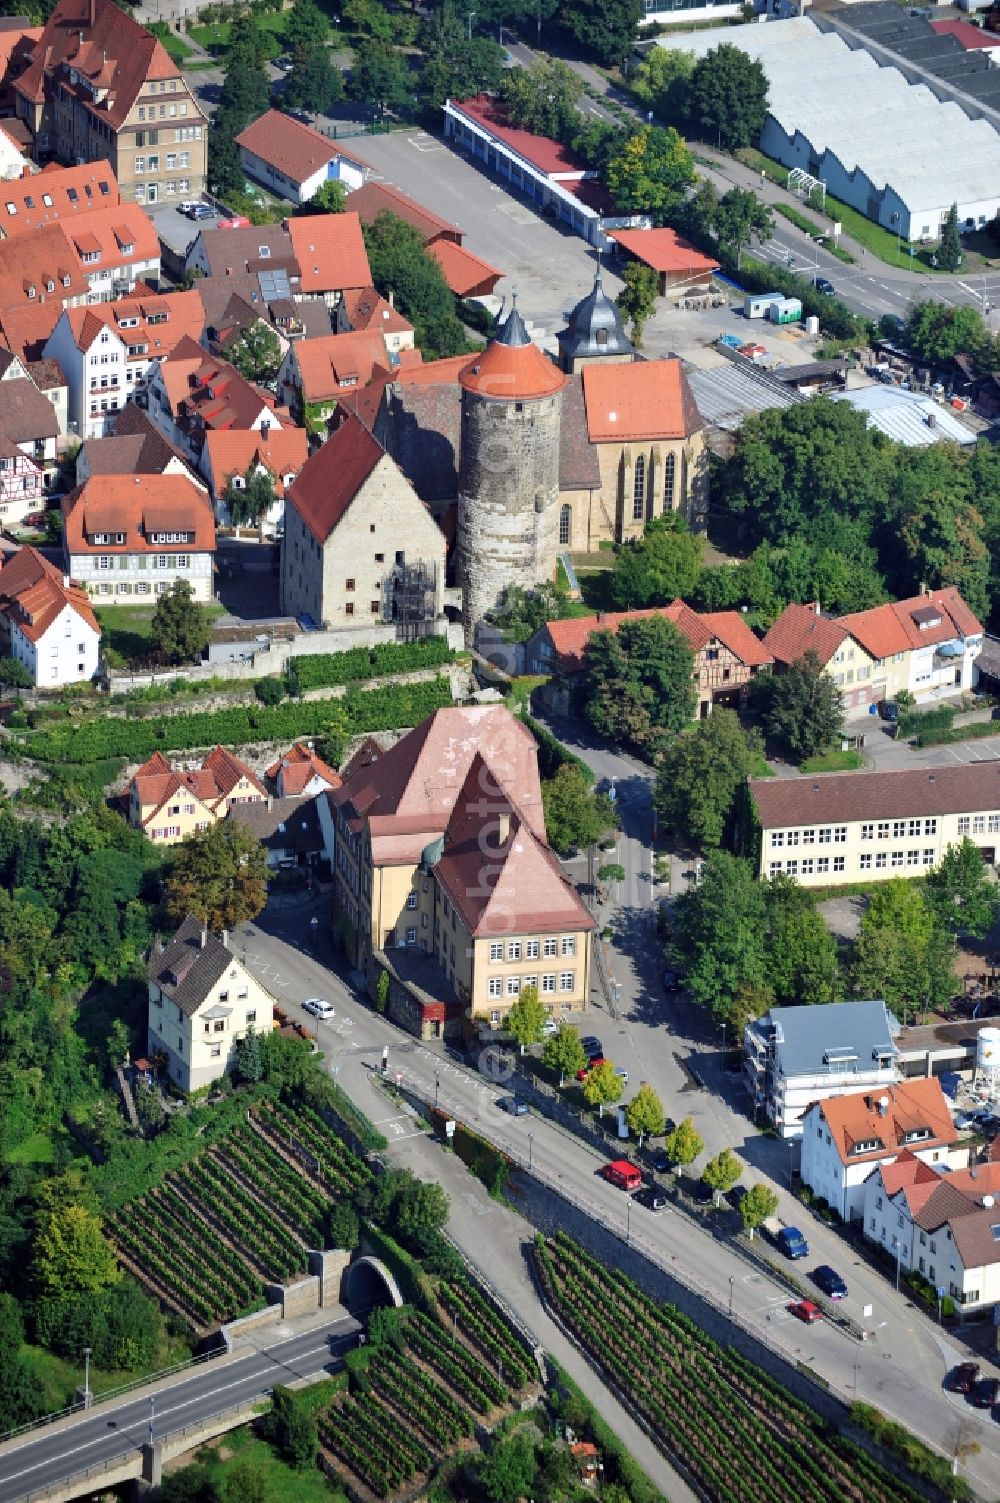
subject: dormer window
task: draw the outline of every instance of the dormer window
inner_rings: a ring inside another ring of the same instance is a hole
[[[28,299],[34,299],[36,296],[36,287],[30,283],[26,290]]]
[[[47,293],[52,293],[55,289],[55,282],[51,278],[46,280],[45,287]]]
[[[90,541],[93,546],[109,546],[114,545],[121,546],[125,544],[126,538],[126,533],[97,533],[92,535]]]
[[[260,259],[266,259],[270,258],[270,246],[262,245],[258,247],[259,255]]]
[[[6,208],[8,215],[13,216],[17,215],[17,210],[16,205],[12,202],[6,202]]]
[[[61,280],[63,287],[69,287],[71,283],[71,276],[67,273],[63,273]]]
[[[52,207],[54,201],[49,193],[43,193],[42,200],[45,207]]]
[[[882,1148],[881,1140],[872,1137],[871,1139],[858,1141],[852,1145],[851,1152],[853,1156],[876,1151]]]

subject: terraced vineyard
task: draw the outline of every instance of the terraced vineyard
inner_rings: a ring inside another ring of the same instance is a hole
[[[921,1496],[836,1432],[786,1388],[732,1348],[723,1348],[673,1306],[656,1302],[620,1271],[605,1268],[562,1232],[553,1239],[536,1241],[536,1264],[548,1300],[593,1362],[627,1395],[665,1453],[685,1466],[708,1496],[719,1503],[770,1503],[779,1498],[800,1498],[819,1503],[920,1503]]]
[[[495,1417],[511,1404],[512,1394],[539,1378],[531,1352],[470,1280],[462,1279],[441,1285],[442,1302],[452,1299],[456,1313],[454,1330],[427,1313],[407,1308],[400,1312],[398,1342],[386,1342],[365,1355],[363,1381],[350,1393],[337,1398],[319,1418],[319,1436],[329,1467],[353,1480],[352,1496],[362,1488],[380,1499],[421,1483],[447,1456],[471,1443],[477,1420]]]
[[[325,1221],[331,1204],[349,1195],[371,1176],[368,1168],[316,1111],[304,1104],[267,1103],[261,1106],[252,1124],[244,1123],[172,1175],[161,1185],[120,1211],[109,1227],[123,1261],[155,1296],[201,1331],[264,1305],[264,1282],[288,1282],[308,1272],[307,1249],[323,1246]]]

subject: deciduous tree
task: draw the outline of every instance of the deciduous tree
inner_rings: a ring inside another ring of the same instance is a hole
[[[163,901],[166,913],[177,924],[190,913],[213,932],[232,929],[257,915],[266,904],[268,868],[265,850],[253,833],[233,820],[224,820],[187,837],[177,847],[173,866],[164,883]]]
[[[188,662],[198,658],[207,646],[211,635],[211,619],[204,605],[194,599],[191,585],[185,580],[177,580],[169,589],[158,597],[151,623],[151,639],[166,660],[173,663]]]
[[[755,241],[765,240],[773,233],[774,223],[771,212],[752,190],[734,187],[722,196],[715,211],[714,220],[714,230],[721,245],[736,251],[737,265],[741,264],[741,251]]]
[[[731,1149],[726,1148],[707,1162],[702,1175],[703,1182],[714,1192],[717,1205],[722,1195],[727,1194],[737,1183],[742,1172],[742,1163]]]
[[[671,1162],[681,1167],[688,1167],[704,1151],[704,1143],[694,1126],[693,1120],[690,1116],[683,1119],[664,1139],[664,1149]]]
[[[616,303],[622,314],[630,322],[630,338],[636,349],[641,349],[644,326],[655,310],[658,293],[658,279],[655,271],[637,261],[630,261],[625,267],[623,273],[623,285],[616,298]]]
[[[232,365],[250,382],[272,382],[277,375],[282,359],[281,347],[276,332],[259,318],[244,331],[227,349],[227,357]]]
[[[619,1101],[623,1092],[623,1083],[612,1062],[607,1060],[591,1069],[583,1082],[583,1096],[589,1106],[599,1108],[599,1114],[603,1117],[604,1107]]]
[[[652,518],[642,536],[622,544],[617,551],[609,586],[613,603],[620,611],[667,605],[676,598],[688,599],[697,586],[703,568],[704,538],[692,533],[684,518],[675,511]]]
[[[766,895],[768,960],[767,965],[768,984],[777,1005],[807,1005],[831,1002],[836,999],[839,986],[839,972],[836,942],[818,909],[812,895],[785,874],[780,874],[769,881]]]
[[[782,673],[760,681],[767,688],[764,721],[767,734],[777,740],[794,761],[802,761],[830,748],[843,732],[844,716],[840,690],[814,650],[810,649]]]
[[[276,503],[276,495],[273,478],[268,471],[251,465],[237,484],[237,476],[229,476],[222,497],[227,510],[233,526],[256,525],[271,513]]]
[[[345,184],[336,180],[328,180],[318,187],[316,192],[298,212],[304,214],[335,213],[343,212],[346,206],[347,192]]]
[[[478,1469],[478,1481],[488,1499],[493,1503],[515,1503],[531,1493],[536,1472],[535,1446],[530,1434],[523,1428],[507,1436],[498,1436],[487,1454],[481,1459]]]
[[[752,1238],[754,1233],[765,1221],[777,1212],[779,1201],[777,1193],[764,1183],[759,1182],[750,1188],[740,1203],[740,1213],[744,1228]]]
[[[619,214],[648,213],[662,220],[682,203],[687,189],[695,180],[693,159],[682,137],[674,128],[645,125],[623,143],[620,153],[609,161],[605,174],[606,183]]]
[[[738,791],[758,764],[762,754],[758,739],[743,730],[736,712],[718,707],[708,718],[677,737],[661,754],[654,790],[654,804],[663,825],[681,843],[702,851],[720,846],[730,821]]]
[[[937,254],[938,264],[947,271],[954,272],[958,270],[965,258],[959,231],[957,204],[953,203],[948,211],[942,228]]]
[[[348,92],[351,98],[374,105],[379,116],[405,110],[412,98],[412,79],[405,59],[383,40],[365,40],[360,43],[355,52],[348,83]]]
[[[625,1119],[630,1131],[638,1135],[640,1147],[645,1137],[657,1136],[665,1130],[665,1115],[662,1103],[656,1091],[646,1082],[642,1082],[638,1090],[625,1107]]]
[[[295,0],[285,17],[284,35],[286,46],[293,55],[325,44],[329,34],[329,24],[326,16],[314,0]]]
[[[854,956],[855,989],[862,995],[881,998],[904,1022],[917,1011],[947,1003],[955,992],[956,980],[953,969],[956,950],[954,938],[944,927],[924,891],[901,877],[881,883],[872,895],[860,925]]]
[[[693,681],[694,655],[691,646],[671,620],[658,616],[621,622],[617,634],[604,629],[591,635],[585,651],[584,713],[597,732],[649,755],[690,721],[698,698]]]
[[[539,1042],[542,1037],[542,1030],[548,1015],[545,1006],[540,1000],[537,987],[533,986],[525,986],[508,1012],[504,1021],[504,1027],[520,1045],[522,1053],[526,1046]]]
[[[546,1039],[543,1049],[543,1063],[549,1068],[560,1073],[560,1085],[564,1084],[566,1077],[573,1077],[587,1064],[587,1058],[577,1029],[568,1023],[563,1023],[555,1034]]]
[[[974,938],[983,938],[994,925],[1000,905],[1000,890],[991,878],[980,851],[967,837],[957,845],[949,845],[939,864],[927,875],[925,887],[926,899],[945,929],[953,935],[964,934]]]
[[[325,114],[343,99],[345,93],[342,72],[333,64],[326,42],[318,42],[303,48],[296,53],[292,66],[287,74],[281,102],[288,107],[310,111],[317,114]]]
[[[678,47],[667,48],[653,45],[645,54],[643,60],[632,73],[631,90],[644,106],[651,109],[667,123],[681,128],[687,120],[689,113],[689,84],[695,64],[695,55]]]
[[[546,831],[550,843],[559,854],[566,855],[596,843],[618,823],[615,808],[605,795],[595,793],[580,768],[568,761],[558,769],[554,777],[541,782]]]
[[[468,36],[464,18],[449,0],[433,11],[422,22],[420,37],[423,59],[419,81],[419,92],[424,108],[429,111],[440,110],[446,98],[467,98],[487,91],[496,92],[504,76],[504,49],[490,37]]]
[[[749,863],[720,850],[708,856],[703,863],[700,884],[679,896],[674,911],[674,941],[669,953],[686,975],[688,991],[699,1004],[710,1009],[716,1023],[741,1028],[746,1012],[739,999],[742,988],[764,993],[768,982],[765,887],[757,880]]]
[[[383,297],[394,296],[397,308],[415,326],[417,346],[424,350],[425,358],[442,358],[464,353],[468,346],[464,329],[455,312],[455,301],[439,265],[427,251],[420,233],[395,215],[385,211],[363,230],[374,286]]]
[[[99,1216],[81,1204],[71,1204],[53,1208],[41,1216],[35,1243],[33,1269],[36,1285],[42,1299],[63,1299],[89,1293],[97,1293],[118,1282],[121,1276],[112,1246],[104,1237]]]
[[[763,128],[768,105],[768,85],[762,64],[734,46],[724,43],[705,54],[695,63],[688,85],[690,119],[707,139],[721,147],[733,149],[754,144]]]
[[[532,132],[565,141],[579,128],[578,104],[583,95],[583,81],[561,60],[541,56],[527,68],[506,69],[498,87],[498,98],[512,124]]]
[[[607,0],[598,7],[588,0],[560,0],[557,16],[560,25],[582,48],[586,57],[606,66],[613,66],[623,63],[633,46],[642,12],[639,0]]]

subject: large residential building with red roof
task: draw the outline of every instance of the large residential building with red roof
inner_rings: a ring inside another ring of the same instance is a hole
[[[279,798],[312,798],[319,794],[339,788],[343,780],[336,770],[321,758],[309,742],[296,743],[266,770],[266,775]]]
[[[400,630],[425,630],[442,615],[445,572],[445,538],[432,516],[390,456],[356,416],[348,416],[307,462],[286,494],[281,563],[281,610],[288,615],[309,618],[317,625],[340,630],[396,624]]]
[[[880,1168],[893,1163],[905,1149],[925,1164],[951,1167],[950,1149],[958,1137],[939,1079],[931,1077],[898,1082],[885,1088],[820,1099],[809,1106],[804,1115],[800,1173],[802,1181],[818,1197],[823,1197],[845,1222],[859,1219],[863,1213],[866,1181]]]
[[[761,877],[789,875],[805,886],[823,886],[928,874],[950,848],[968,839],[979,849],[985,864],[995,865],[1000,851],[1000,759],[926,769],[817,774],[786,779],[752,779],[748,785],[753,817],[748,849]]]
[[[361,186],[370,168],[363,159],[332,144],[329,138],[307,124],[282,111],[272,109],[249,124],[235,139],[239,148],[244,172],[275,194],[298,205],[308,202],[326,181],[339,182],[348,190]]]
[[[118,411],[137,393],[144,391],[147,373],[154,362],[168,355],[186,337],[197,341],[204,327],[204,308],[196,290],[165,294],[141,293],[117,301],[65,310],[45,345],[45,358],[57,360],[66,378],[68,389],[68,413],[76,434],[84,440],[114,433]]]
[[[583,1011],[589,1000],[592,918],[547,843],[534,738],[503,706],[479,706],[442,709],[387,751],[346,769],[344,784],[328,796],[335,813],[337,850],[335,906],[349,936],[350,957],[365,971],[373,996],[382,971],[390,977],[389,1012],[397,1021],[424,1037],[458,1036],[480,1024],[497,1028],[521,992],[532,986],[554,1016]]]
[[[315,338],[292,341],[284,357],[277,379],[278,398],[286,405],[298,409],[312,409],[310,417],[329,418],[343,395],[369,383],[378,372],[384,377],[400,365],[400,356],[391,354],[381,330],[376,326],[356,332],[331,334]],[[416,365],[422,358],[419,352],[411,349],[407,352]]]
[[[188,583],[196,600],[206,602],[214,597],[215,522],[211,502],[190,477],[173,474],[142,475],[96,474],[63,498],[63,545],[68,573],[99,603],[150,604],[180,579]]]
[[[148,371],[146,402],[149,415],[159,430],[204,474],[206,437],[209,431],[256,431],[266,436],[284,426],[276,411],[275,399],[246,379],[227,361],[207,353],[193,338],[185,334],[167,357],[155,360]]]
[[[876,1170],[865,1182],[862,1216],[864,1236],[897,1260],[902,1275],[914,1271],[934,1287],[947,1293],[962,1312],[977,1311],[1000,1304],[1000,1164],[992,1152],[988,1159],[946,1172],[924,1160],[918,1149],[905,1148],[894,1161]]]
[[[269,428],[266,435],[257,430],[211,430],[206,433],[201,467],[221,520],[227,523],[232,521],[223,498],[230,481],[236,490],[245,489],[248,478],[266,473],[273,487],[276,502],[270,513],[259,519],[262,525],[273,527],[283,518],[285,495],[308,459],[308,437],[304,428]]]
[[[87,594],[73,583],[32,547],[23,547],[0,568],[0,641],[4,654],[25,666],[36,688],[52,688],[92,680],[99,667],[101,631]]]
[[[345,290],[335,314],[335,334],[355,332],[380,332],[384,339],[386,349],[390,355],[415,348],[415,328],[395,307],[392,301],[381,297],[373,287]]]
[[[4,239],[25,235],[53,222],[70,225],[97,209],[118,207],[122,202],[118,183],[108,161],[100,160],[67,166],[51,163],[40,172],[27,174],[16,180],[4,182],[1,195],[0,230]]]
[[[160,41],[111,0],[59,0],[37,41],[14,51],[7,70],[14,92],[17,119],[30,129],[38,161],[53,159],[67,163],[108,161],[126,201],[149,205],[203,193],[206,180],[207,120],[177,64],[171,60]]]
[[[661,615],[675,623],[696,654],[694,673],[698,689],[699,713],[704,719],[716,704],[738,704],[749,680],[773,662],[761,641],[754,634],[739,611],[701,613],[676,598],[669,606],[621,613],[602,613],[592,616],[546,622],[525,644],[526,672],[554,676],[564,681],[573,679],[584,670],[586,646],[593,632],[617,632],[622,623]]]
[[[964,692],[972,688],[974,662],[982,649],[983,627],[954,586],[836,618],[823,615],[819,603],[787,605],[763,639],[779,671],[813,651],[841,690],[845,711],[867,714],[870,707],[907,690],[918,702],[935,694]]]
[[[175,769],[162,753],[156,752],[134,775],[125,791],[129,823],[156,845],[173,844],[227,816],[232,808],[246,803],[267,802],[267,789],[251,769],[226,748],[217,746],[196,769]]]

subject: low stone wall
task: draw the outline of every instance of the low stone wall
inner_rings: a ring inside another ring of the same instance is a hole
[[[260,1329],[277,1324],[281,1320],[281,1304],[273,1303],[243,1318],[224,1324],[219,1330],[229,1352],[237,1342],[254,1334]]]
[[[310,1273],[319,1280],[319,1308],[326,1309],[341,1303],[341,1295],[345,1272],[351,1261],[351,1252],[341,1249],[310,1251],[308,1255]]]
[[[316,1276],[309,1276],[288,1285],[273,1284],[266,1286],[267,1297],[275,1309],[279,1310],[281,1319],[289,1319],[313,1313],[320,1308],[320,1279]]]
[[[206,664],[169,671],[138,673],[115,671],[110,675],[111,694],[119,694],[160,684],[164,691],[164,704],[149,707],[148,718],[189,713],[195,707],[190,699],[182,696],[171,698],[167,687],[172,680],[180,678],[193,684],[221,679],[233,679],[234,690],[217,689],[214,694],[198,698],[196,708],[200,711],[223,709],[247,702],[247,692],[239,688],[237,681],[282,674],[284,662],[270,668],[261,666],[259,658],[257,664]],[[453,697],[463,700],[477,688],[469,663],[453,662],[410,671],[308,690],[301,696],[305,701],[340,698],[352,690],[374,689],[388,684],[419,682],[447,675],[451,681]],[[126,718],[127,705],[107,705],[104,712],[111,717]]]

